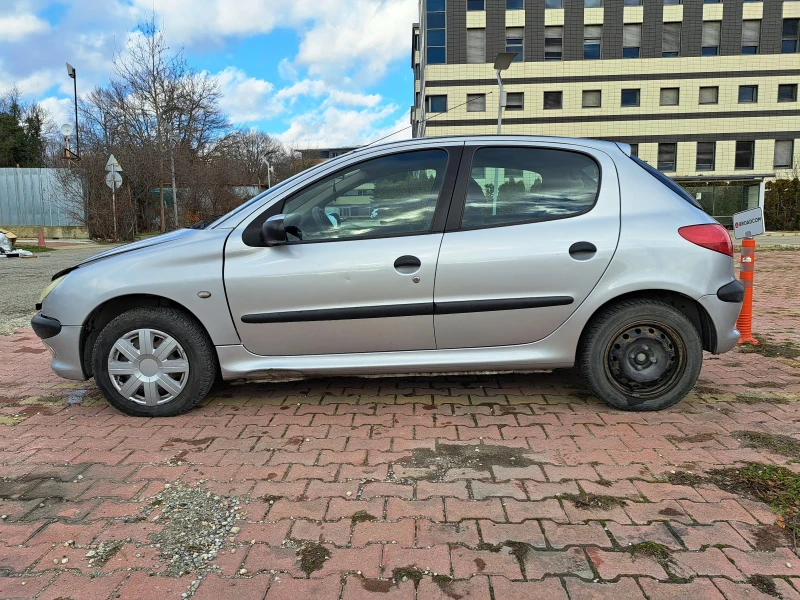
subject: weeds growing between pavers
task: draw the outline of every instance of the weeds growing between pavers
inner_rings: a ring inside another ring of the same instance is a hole
[[[600,509],[607,510],[612,508],[626,506],[627,499],[608,495],[599,495],[582,491],[578,494],[562,494],[559,498],[571,501],[577,509]]]
[[[368,513],[368,512],[364,510],[360,510],[355,513],[351,516],[351,522],[355,524],[356,523],[364,522],[373,521],[377,520],[377,517]]]
[[[321,569],[325,562],[331,557],[331,553],[328,549],[318,542],[303,540],[297,540],[300,545],[297,551],[298,559],[300,563],[300,568],[309,576],[313,572]]]
[[[788,436],[777,434],[773,434],[755,431],[742,431],[733,431],[731,435],[735,436],[745,447],[755,449],[763,449],[795,459],[800,460],[800,441]]]
[[[747,582],[761,592],[771,596],[780,598],[781,596],[772,578],[762,575],[754,575],[749,577]]]
[[[738,347],[740,352],[746,354],[759,354],[766,357],[773,358],[785,358],[795,360],[800,358],[800,348],[791,341],[776,342],[770,336],[754,333],[753,336],[759,340],[759,344],[755,345],[749,344],[744,344]]]

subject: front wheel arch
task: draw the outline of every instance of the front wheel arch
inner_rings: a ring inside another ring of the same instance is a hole
[[[130,294],[109,299],[97,306],[84,321],[80,337],[81,368],[87,378],[93,377],[92,354],[96,340],[103,328],[115,318],[120,315],[133,309],[146,306],[153,307],[163,307],[177,309],[184,313],[201,327],[210,339],[208,331],[201,321],[189,310],[185,306],[166,297],[150,294]],[[217,366],[218,376],[220,367],[217,359]]]

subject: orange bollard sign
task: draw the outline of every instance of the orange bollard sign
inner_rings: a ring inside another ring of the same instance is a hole
[[[752,315],[753,289],[755,258],[755,250],[756,244],[755,239],[751,238],[742,239],[742,245],[740,263],[740,280],[745,289],[744,299],[742,309],[738,318],[736,326],[740,333],[739,344],[748,343],[755,345],[759,343],[752,335]]]

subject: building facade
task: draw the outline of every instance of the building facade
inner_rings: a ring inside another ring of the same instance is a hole
[[[415,102],[411,112],[414,135],[492,134],[497,132],[498,86],[493,64],[498,52],[518,52],[517,58],[502,75],[508,100],[503,113],[503,133],[608,139],[631,144],[633,153],[675,179],[689,184],[723,180],[750,183],[793,173],[800,136],[798,85],[800,81],[800,0],[420,0],[420,19],[413,29],[412,61],[415,77]],[[746,197],[758,192],[743,190]]]

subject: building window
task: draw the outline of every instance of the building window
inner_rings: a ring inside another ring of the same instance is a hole
[[[680,22],[663,23],[662,48],[662,57],[680,57],[681,35],[682,23]]]
[[[722,0],[703,0],[703,4],[711,4],[722,3]]]
[[[519,10],[524,9],[524,0],[506,0],[506,10]]]
[[[641,41],[642,37],[642,28],[641,24],[626,24],[623,28],[623,58],[639,58],[640,56]]]
[[[426,27],[426,59],[428,64],[446,64],[446,0],[427,0]]]
[[[696,171],[711,171],[715,170],[715,142],[697,142]]]
[[[682,4],[682,0],[664,0],[664,5],[680,5]]]
[[[735,168],[738,169],[752,170],[754,162],[754,141],[736,141],[735,162]]]
[[[485,112],[486,108],[486,94],[467,94],[467,112]]]
[[[602,7],[603,5],[603,0],[584,0],[584,4],[585,8],[595,8]]]
[[[563,5],[562,0],[545,0],[545,8],[550,9],[559,9],[563,8]]]
[[[754,85],[739,85],[738,102],[741,103],[756,103],[758,100],[758,86]]]
[[[640,89],[623,89],[621,92],[621,107],[638,107],[640,103]]]
[[[414,65],[414,72],[415,80],[420,80],[420,75],[421,75],[420,71],[420,67],[419,63],[418,63]]]
[[[631,150],[631,156],[636,157],[638,157],[639,148],[639,144],[637,143],[631,143],[630,145],[629,143]]]
[[[761,22],[760,20],[744,20],[742,30],[741,55],[753,55],[759,53]]]
[[[779,168],[791,168],[793,164],[793,140],[776,140],[774,154],[774,167]]]
[[[485,29],[481,28],[476,28],[474,29],[467,29],[467,63],[474,64],[486,63],[485,33]]]
[[[641,6],[642,4],[642,0],[624,0],[624,6]]]
[[[426,97],[426,112],[433,113],[442,113],[447,111],[447,95],[431,95]]]
[[[673,143],[658,143],[657,167],[659,171],[675,171],[676,159],[676,154],[677,144]]]
[[[600,59],[602,55],[602,26],[596,25],[592,25],[588,26],[584,26],[584,60],[593,60]]]
[[[783,19],[781,53],[796,53],[798,50],[798,23],[800,23],[799,19]]]
[[[467,0],[467,11],[481,11],[485,10],[485,0]]]
[[[602,95],[600,90],[585,90],[582,94],[582,108],[597,108],[601,107],[601,103]]]
[[[507,93],[506,104],[506,110],[523,110],[524,106],[524,94],[520,92],[516,92],[512,93]]]
[[[563,26],[549,26],[545,28],[545,61],[559,61],[562,59],[563,39]]]
[[[797,84],[780,84],[778,87],[778,102],[795,102],[797,99],[797,91],[798,87]]]
[[[506,29],[506,52],[513,53],[517,53],[517,55],[512,62],[521,62],[523,59],[523,50],[524,28],[518,27],[510,27]]]
[[[710,86],[708,87],[700,87],[699,94],[699,104],[718,104],[719,86]]]
[[[679,100],[680,92],[679,88],[661,88],[660,93],[660,106],[675,106],[679,105]]]
[[[544,92],[543,99],[543,109],[562,109],[562,100],[563,96],[561,91],[552,91],[550,92]]]
[[[707,21],[703,23],[702,31],[701,52],[701,56],[715,56],[719,54],[720,36],[720,21]]]

